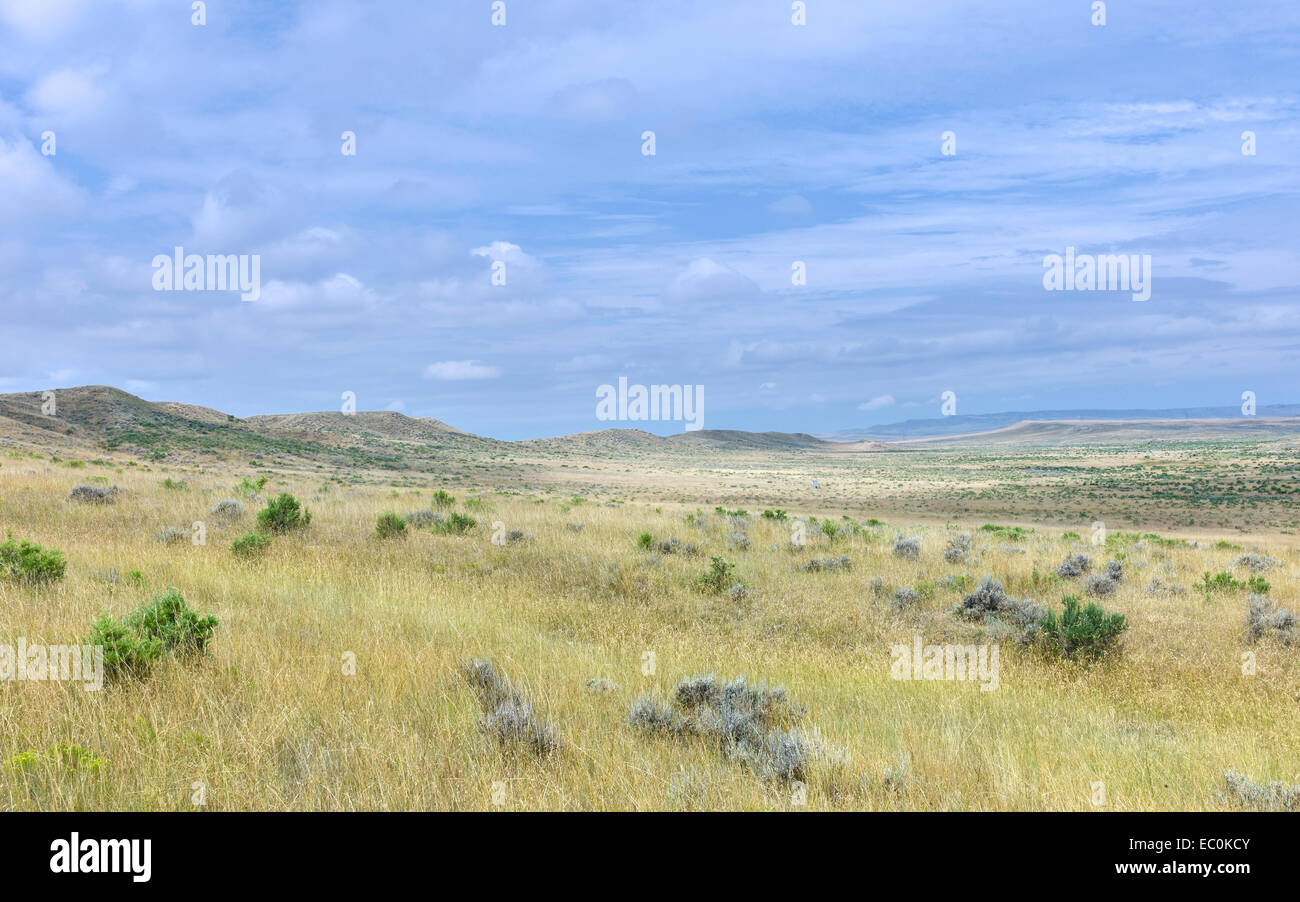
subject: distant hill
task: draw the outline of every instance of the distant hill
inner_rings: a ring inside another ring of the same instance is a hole
[[[1194,408],[1165,411],[1054,411],[954,416],[837,433],[834,441],[810,434],[713,429],[659,436],[639,429],[606,429],[555,437],[506,442],[467,433],[434,418],[412,417],[394,411],[322,412],[259,415],[240,419],[214,409],[177,402],[151,402],[110,386],[85,386],[55,391],[55,416],[45,415],[43,392],[0,395],[0,445],[43,449],[61,455],[95,456],[96,452],[122,450],[154,459],[216,455],[256,462],[304,461],[395,470],[426,470],[467,463],[471,452],[483,452],[504,463],[515,457],[611,459],[722,454],[866,453],[954,445],[1054,444],[1164,442],[1216,437],[1300,436],[1300,405],[1261,407],[1257,417],[1243,417],[1237,408]]]
[[[1023,421],[1001,429],[962,435],[925,437],[895,442],[890,446],[899,449],[951,446],[1114,444],[1139,445],[1152,442],[1192,441],[1219,438],[1256,438],[1300,435],[1300,417],[1239,417],[1235,419],[1163,419]]]
[[[908,420],[890,424],[818,434],[818,437],[829,441],[856,441],[871,439],[888,442],[927,437],[967,435],[1001,429],[1025,421],[1140,421],[1145,422],[1163,420],[1249,420],[1241,414],[1240,407],[1225,406],[1147,410],[1136,409],[1120,410],[1101,410],[1091,409],[1026,411],[963,415]],[[1259,406],[1257,416],[1261,418],[1300,417],[1300,404]]]

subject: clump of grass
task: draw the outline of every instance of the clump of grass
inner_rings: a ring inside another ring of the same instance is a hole
[[[921,540],[917,537],[907,537],[900,535],[895,539],[892,549],[892,552],[895,556],[913,559],[919,556],[921,549]]]
[[[204,652],[218,623],[217,617],[211,615],[201,616],[188,607],[182,595],[176,589],[167,589],[118,620],[104,613],[93,626],[85,644],[104,647],[105,679],[113,680],[125,677],[142,677],[166,655],[191,656]]]
[[[119,493],[118,486],[108,486],[104,487],[82,484],[73,488],[69,495],[70,500],[88,504],[104,505],[114,503]]]
[[[1273,811],[1300,811],[1300,786],[1288,786],[1280,781],[1274,781],[1267,784],[1254,782],[1230,769],[1224,775],[1226,794],[1230,800],[1241,807],[1258,810]]]
[[[461,662],[460,669],[463,677],[478,697],[480,706],[487,713],[479,725],[484,734],[502,746],[521,748],[540,757],[558,750],[560,743],[554,727],[536,716],[531,706],[504,676],[497,673],[492,662],[486,658]]]
[[[54,549],[46,549],[39,545],[25,540],[17,541],[7,532],[5,541],[0,544],[0,577],[32,584],[52,583],[62,579],[66,572],[66,559],[61,551]]]
[[[188,484],[183,480],[175,480],[169,477],[164,480],[162,484],[165,489],[171,490],[182,491],[188,489]]]
[[[671,708],[643,695],[633,706],[626,719],[633,729],[645,734],[684,740],[694,737],[703,738],[716,746],[726,757],[745,765],[762,779],[782,781],[801,780],[806,777],[816,748],[796,726],[806,714],[805,709],[795,704],[782,687],[749,686],[743,677],[723,684],[712,675],[684,678],[675,689]]]
[[[1268,636],[1279,638],[1283,643],[1289,645],[1300,642],[1300,628],[1296,614],[1288,609],[1280,607],[1271,599],[1261,594],[1253,594],[1248,597],[1247,626],[1248,633],[1253,642]]]
[[[376,528],[376,535],[380,540],[407,536],[407,522],[394,512],[387,512],[378,516]]]
[[[1063,579],[1073,579],[1091,571],[1093,563],[1091,556],[1082,552],[1076,552],[1069,555],[1058,567],[1056,571],[1057,575]]]
[[[455,502],[455,497],[444,490],[440,489],[433,494],[432,499],[435,506],[439,508],[450,508]]]
[[[799,568],[800,572],[819,572],[823,571],[852,570],[852,564],[850,558],[846,555],[821,559],[810,559]]]
[[[248,533],[244,536],[233,541],[230,546],[230,550],[238,557],[246,559],[258,558],[266,552],[272,543],[271,536],[254,531]]]
[[[1063,610],[1060,616],[1050,609],[1044,612],[1039,620],[1037,633],[1041,646],[1051,653],[1067,659],[1098,660],[1114,650],[1122,634],[1129,627],[1123,614],[1109,614],[1094,602],[1082,607],[1076,596],[1065,596],[1063,600]]]
[[[257,514],[257,525],[263,531],[275,534],[285,534],[305,527],[311,523],[311,515],[290,493],[281,493],[278,497],[268,502],[265,508]]]

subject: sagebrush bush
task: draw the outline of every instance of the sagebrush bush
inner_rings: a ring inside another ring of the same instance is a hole
[[[190,540],[190,532],[183,527],[171,526],[167,526],[158,535],[158,540],[164,544],[178,544]]]
[[[1235,559],[1233,563],[1234,568],[1244,566],[1255,572],[1260,572],[1268,570],[1278,565],[1281,562],[1276,558],[1270,556],[1251,553],[1246,553]]]
[[[188,607],[182,595],[176,589],[167,589],[118,620],[105,612],[93,626],[85,644],[104,647],[104,674],[106,680],[143,676],[166,655],[191,656],[204,652],[218,623],[217,617],[211,615],[201,616]]]
[[[724,755],[747,766],[763,779],[786,781],[804,779],[816,748],[794,726],[804,717],[805,709],[794,704],[784,689],[749,686],[744,677],[722,684],[713,675],[684,678],[675,689],[671,709],[646,695],[638,699],[626,718],[633,729],[647,734],[678,738],[701,737],[715,744]]]
[[[1254,782],[1230,769],[1224,775],[1227,796],[1229,800],[1242,807],[1258,810],[1273,811],[1300,811],[1300,785],[1290,786],[1280,781],[1265,783]]]
[[[892,553],[896,556],[906,558],[917,558],[921,550],[921,540],[917,537],[906,537],[901,535],[896,538],[892,548]]]
[[[1268,636],[1277,638],[1287,645],[1300,643],[1300,626],[1295,613],[1279,606],[1271,599],[1261,594],[1248,595],[1247,630],[1250,638],[1255,641]]]
[[[480,729],[500,745],[518,747],[540,757],[559,749],[560,743],[554,727],[548,722],[539,719],[528,702],[514,688],[505,677],[497,673],[492,662],[486,658],[461,662],[460,669],[463,677],[478,697],[479,703],[486,715],[480,722]]]
[[[1073,579],[1091,571],[1093,563],[1091,556],[1082,552],[1076,552],[1069,555],[1058,567],[1056,571],[1057,575],[1063,579]]]
[[[1129,625],[1122,614],[1108,614],[1095,602],[1081,608],[1079,598],[1067,595],[1063,600],[1063,610],[1060,616],[1050,609],[1044,612],[1038,622],[1038,638],[1045,649],[1066,659],[1082,658],[1092,660],[1100,659],[1112,651]]]
[[[270,500],[257,516],[258,527],[263,531],[278,534],[283,534],[306,527],[311,522],[311,514],[303,508],[295,497],[288,493],[281,493],[277,498]]]
[[[114,503],[120,490],[115,486],[109,486],[105,487],[82,484],[73,488],[68,496],[71,500],[83,503],[103,505]]]
[[[1114,593],[1117,588],[1117,581],[1106,574],[1092,574],[1085,579],[1083,587],[1087,594],[1098,597],[1105,597]]]
[[[967,534],[959,534],[951,537],[944,553],[945,561],[951,563],[960,563],[965,562],[972,548],[972,537]]]
[[[235,519],[244,515],[244,505],[236,499],[232,498],[228,498],[218,502],[210,508],[210,514],[223,518],[230,519]]]
[[[430,509],[422,509],[416,510],[408,511],[401,516],[411,528],[426,528],[431,526],[444,520],[444,516]]]
[[[0,577],[35,584],[55,582],[63,578],[66,572],[66,559],[61,551],[54,549],[46,549],[39,545],[25,540],[17,541],[8,534],[6,540],[0,544]]]
[[[750,547],[750,541],[747,533],[742,530],[736,530],[728,534],[726,542],[729,549],[736,550],[748,550]]]
[[[847,570],[852,570],[852,561],[846,554],[841,556],[822,559],[811,559],[799,567],[800,572],[813,572]]]
[[[393,512],[386,512],[378,517],[376,528],[376,534],[379,539],[385,539],[405,536],[407,532],[407,522]]]

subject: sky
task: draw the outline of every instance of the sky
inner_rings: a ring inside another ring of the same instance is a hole
[[[959,414],[1014,410],[1235,405],[1251,390],[1261,405],[1300,402],[1300,5],[1292,0],[1107,2],[1103,26],[1091,0],[806,0],[800,13],[789,0],[504,0],[505,25],[492,2],[207,2],[201,26],[187,0],[0,0],[0,392],[109,384],[150,399],[198,403],[238,415],[339,409],[350,391],[359,410],[393,409],[506,440],[620,426],[681,433],[684,422],[599,420],[596,393],[605,384],[702,386],[702,426],[817,433],[939,415],[947,391]],[[1122,290],[1046,291],[1045,258],[1074,253],[1150,257],[1150,299]],[[218,290],[156,291],[156,257],[193,254],[258,257],[259,297]]]

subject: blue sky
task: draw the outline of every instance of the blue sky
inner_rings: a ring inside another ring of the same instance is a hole
[[[627,3],[598,0],[506,0],[506,26],[493,26],[490,0],[441,3],[208,1],[205,27],[192,26],[190,3],[158,0],[0,0],[0,392],[110,383],[153,400],[186,400],[242,415],[335,408],[350,390],[360,409],[396,409],[506,439],[618,426],[680,432],[681,423],[606,423],[595,419],[596,387],[609,382],[704,385],[704,427],[817,432],[937,415],[943,391],[956,393],[959,414],[1030,409],[1234,405],[1250,389],[1262,404],[1296,402],[1300,332],[1300,5],[1293,0],[1108,2],[1105,26],[1093,26],[1090,0],[807,2],[807,25],[794,26],[787,0]],[[246,304],[231,292],[154,292],[152,260],[178,246],[197,254],[260,254],[262,298]],[[1136,304],[1127,292],[1045,292],[1042,259],[1065,251],[1151,255],[1152,299]],[[792,262],[806,262],[807,285],[791,285]],[[357,155],[341,154],[342,132],[356,132]],[[492,262],[506,262],[506,286],[491,284]],[[1243,156],[1241,132],[1255,132],[1257,154]],[[642,155],[643,131],[655,131],[656,155]],[[945,131],[956,133],[956,155],[940,152]],[[43,132],[55,132],[56,154],[42,155]]]

